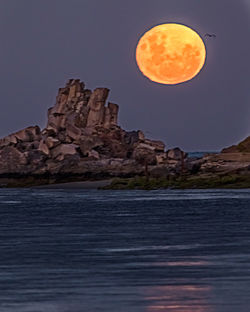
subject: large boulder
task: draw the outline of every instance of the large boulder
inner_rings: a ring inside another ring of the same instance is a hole
[[[15,135],[14,134],[10,134],[12,135],[9,135],[5,137],[0,140],[0,148],[11,145],[13,145],[17,144],[18,141]]]
[[[49,150],[50,149],[51,149],[61,144],[60,140],[56,139],[58,138],[50,137],[50,136],[45,139],[45,143]]]
[[[31,126],[33,127],[28,127],[24,129],[19,131],[14,134],[17,139],[23,142],[31,142],[35,140],[39,140],[40,138],[40,128],[37,126]]]
[[[7,146],[1,150],[0,151],[0,174],[13,173],[21,173],[25,172],[25,166],[28,162],[25,154],[18,151],[15,147],[11,146]]]
[[[76,149],[77,149],[78,146],[74,144],[60,144],[60,145],[56,147],[51,150],[51,154],[53,159],[58,159],[58,156],[60,156],[60,160],[62,160],[65,156],[66,155],[74,155],[78,154]]]
[[[172,174],[181,174],[188,171],[187,164],[187,160],[188,154],[183,151],[179,148],[175,148],[168,150],[166,153],[167,158],[166,163],[168,167]]]
[[[165,153],[167,153],[167,157],[169,160],[180,161],[181,161],[187,158],[187,153],[183,152],[180,148],[174,148],[169,150]]]
[[[45,140],[41,140],[39,144],[38,151],[39,151],[48,156],[50,153],[50,152]]]
[[[12,134],[5,137],[0,140],[0,147],[17,144],[19,142],[28,142],[39,141],[41,137],[41,132],[39,127],[37,126],[31,126],[26,128]]]

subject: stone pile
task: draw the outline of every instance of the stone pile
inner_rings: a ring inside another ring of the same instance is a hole
[[[114,176],[138,174],[142,173],[145,165],[152,166],[168,165],[172,167],[179,166],[187,156],[179,149],[166,152],[164,142],[146,139],[142,131],[125,131],[118,124],[118,105],[110,102],[106,104],[109,93],[108,88],[98,88],[93,91],[86,89],[84,83],[79,80],[70,79],[64,88],[59,89],[55,105],[48,110],[48,119],[47,126],[42,130],[37,126],[29,127],[0,139],[0,174],[52,174],[66,173],[101,176],[107,174]]]

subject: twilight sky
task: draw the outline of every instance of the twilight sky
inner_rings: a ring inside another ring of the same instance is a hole
[[[198,150],[219,150],[224,147],[236,143],[250,134],[249,120],[250,116],[250,5],[244,0],[108,0],[0,0],[0,76],[1,94],[0,137],[28,126],[37,124],[43,128],[45,124],[47,109],[54,104],[57,91],[70,78],[78,78],[84,81],[87,88],[106,87],[111,89],[109,100],[121,105],[119,118],[121,126],[127,130],[142,129],[148,137],[164,140],[168,148],[178,146],[187,151]],[[137,67],[135,59],[135,49],[140,36],[151,27],[168,22],[182,23],[194,29],[202,36],[206,33],[216,33],[217,39],[205,39],[207,50],[207,62],[201,73],[193,80],[180,85],[170,86],[154,83],[142,75]]]

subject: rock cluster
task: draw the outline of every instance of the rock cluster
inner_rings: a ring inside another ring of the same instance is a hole
[[[60,89],[54,106],[48,110],[48,119],[47,126],[42,130],[37,126],[29,127],[8,136],[0,140],[0,174],[64,174],[63,173],[101,176],[107,174],[114,176],[142,173],[145,165],[154,166],[167,165],[174,167],[184,163],[187,155],[178,149],[165,152],[164,142],[147,139],[141,131],[125,131],[118,124],[118,105],[110,102],[106,103],[109,93],[108,88],[98,88],[93,91],[86,89],[84,83],[79,80],[70,79],[64,88]]]
[[[4,179],[18,181],[32,177],[30,185],[35,181],[48,183],[73,179],[100,179],[108,177],[130,177],[136,175],[143,175],[157,177],[186,175],[210,176],[243,172],[249,174],[250,168],[250,136],[239,144],[223,150],[222,153],[207,155],[202,158],[196,159],[188,158],[186,153],[177,148],[166,151],[164,142],[147,139],[141,131],[125,131],[118,124],[119,105],[107,101],[109,90],[105,88],[98,88],[93,91],[86,89],[84,83],[79,80],[72,79],[67,82],[66,87],[59,89],[55,105],[48,110],[48,119],[46,127],[42,130],[37,126],[31,126],[0,139],[0,186]]]

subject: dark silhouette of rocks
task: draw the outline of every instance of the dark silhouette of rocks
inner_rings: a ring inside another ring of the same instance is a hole
[[[163,166],[168,166],[169,170],[182,170],[187,155],[178,149],[166,152],[164,142],[147,139],[141,131],[125,131],[118,124],[118,117],[119,105],[110,102],[106,104],[109,93],[108,88],[98,88],[93,91],[86,89],[84,83],[79,80],[70,79],[64,88],[59,89],[55,105],[48,110],[48,120],[47,125],[42,131],[38,126],[28,127],[10,135],[0,140],[0,176],[15,177],[34,175],[39,176],[45,175],[50,176],[80,176],[84,178],[100,178],[108,176],[131,176],[144,173],[145,165],[152,171]]]

